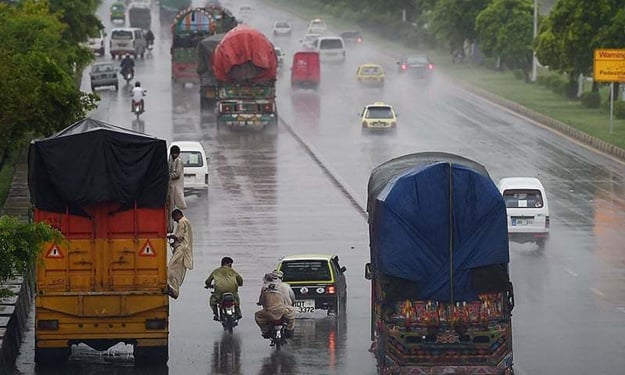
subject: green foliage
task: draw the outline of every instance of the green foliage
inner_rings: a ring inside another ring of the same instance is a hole
[[[500,57],[502,64],[511,69],[522,69],[527,72],[530,68],[532,59],[533,17],[533,3],[529,0],[494,0],[491,4],[477,15],[476,26],[481,48],[485,55],[495,57]]]
[[[33,265],[38,255],[41,245],[46,242],[53,241],[62,242],[63,238],[62,234],[57,230],[44,223],[26,223],[16,218],[4,215],[0,217],[0,260],[0,284],[11,278],[17,274],[22,274]],[[8,291],[4,290],[0,290],[5,296]]]
[[[430,21],[433,33],[440,39],[448,43],[452,50],[463,46],[465,40],[476,40],[478,35],[476,29],[475,20],[478,14],[487,7],[491,0],[477,0],[469,1],[447,0],[439,0],[435,4],[430,16]]]
[[[535,42],[537,56],[542,65],[547,65],[552,69],[575,76],[579,74],[590,75],[593,64],[593,50],[597,48],[622,47],[625,43],[625,11],[622,0],[558,0],[551,12],[541,25],[539,34]]]
[[[49,12],[46,1],[26,0],[18,6],[0,5],[0,78],[3,88],[0,92],[0,150],[8,147],[18,139],[29,133],[49,135],[84,117],[88,111],[94,108],[97,98],[92,94],[82,93],[76,85],[74,78],[77,60],[74,58],[84,49],[76,43],[71,43],[62,35],[67,27]]]
[[[613,107],[614,112],[614,116],[618,119],[625,119],[625,102],[623,101],[616,101],[618,102],[614,102],[614,109]]]
[[[582,105],[587,108],[599,108],[601,104],[601,97],[599,93],[600,92],[595,92],[589,91],[591,92],[585,92],[581,95],[580,100]]]

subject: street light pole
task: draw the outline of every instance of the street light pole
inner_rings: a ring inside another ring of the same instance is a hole
[[[533,39],[535,42],[536,36],[537,38],[538,26],[538,3],[537,5],[538,0],[534,0],[534,5],[533,28]],[[532,73],[531,80],[532,82],[536,82],[537,78],[537,64],[536,53],[535,48],[533,48],[532,61]]]

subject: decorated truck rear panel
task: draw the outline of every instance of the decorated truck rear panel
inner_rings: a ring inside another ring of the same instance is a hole
[[[35,324],[35,359],[38,364],[65,360],[70,354],[72,344],[85,343],[98,350],[104,350],[120,342],[134,345],[135,361],[168,362],[168,296],[162,292],[167,284],[166,199],[168,179],[165,141],[90,119],[86,119],[49,138],[32,141],[29,152],[29,184],[35,222],[46,222],[64,233],[66,241],[59,243],[47,243],[42,247],[36,269]]]
[[[275,84],[277,73],[277,58],[273,45],[266,36],[257,30],[241,24],[226,34],[213,52],[212,61],[213,72],[217,81],[216,104],[218,126],[223,125],[234,128],[241,128],[260,129],[270,125],[275,126],[277,122],[277,111],[275,99]]]
[[[366,277],[372,281],[372,352],[376,357],[380,374],[512,374],[512,338],[511,313],[514,303],[508,272],[509,255],[505,203],[484,167],[472,161],[455,155],[440,153],[421,153],[403,156],[384,163],[373,170],[370,178],[368,203],[371,261],[366,268]]]
[[[197,47],[199,42],[206,37],[215,33],[217,29],[217,24],[213,15],[204,8],[190,8],[182,11],[177,14],[171,26],[172,35],[171,58],[171,70],[172,82],[180,84],[192,83],[196,84],[199,83],[199,76],[197,72],[197,60],[198,62]]]

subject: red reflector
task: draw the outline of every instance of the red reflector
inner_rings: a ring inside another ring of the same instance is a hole
[[[362,38],[357,38],[357,42],[360,43],[362,42]]]
[[[406,64],[402,64],[401,67],[402,70],[406,70],[407,69],[407,65]]]
[[[335,287],[331,285],[327,287],[327,293],[330,294],[335,294]]]
[[[434,67],[433,64],[429,64],[428,66],[428,70],[433,70]]]

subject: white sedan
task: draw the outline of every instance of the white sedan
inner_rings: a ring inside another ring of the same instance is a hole
[[[272,30],[274,36],[291,36],[292,31],[292,27],[290,23],[286,21],[276,21],[273,26],[273,32]]]

